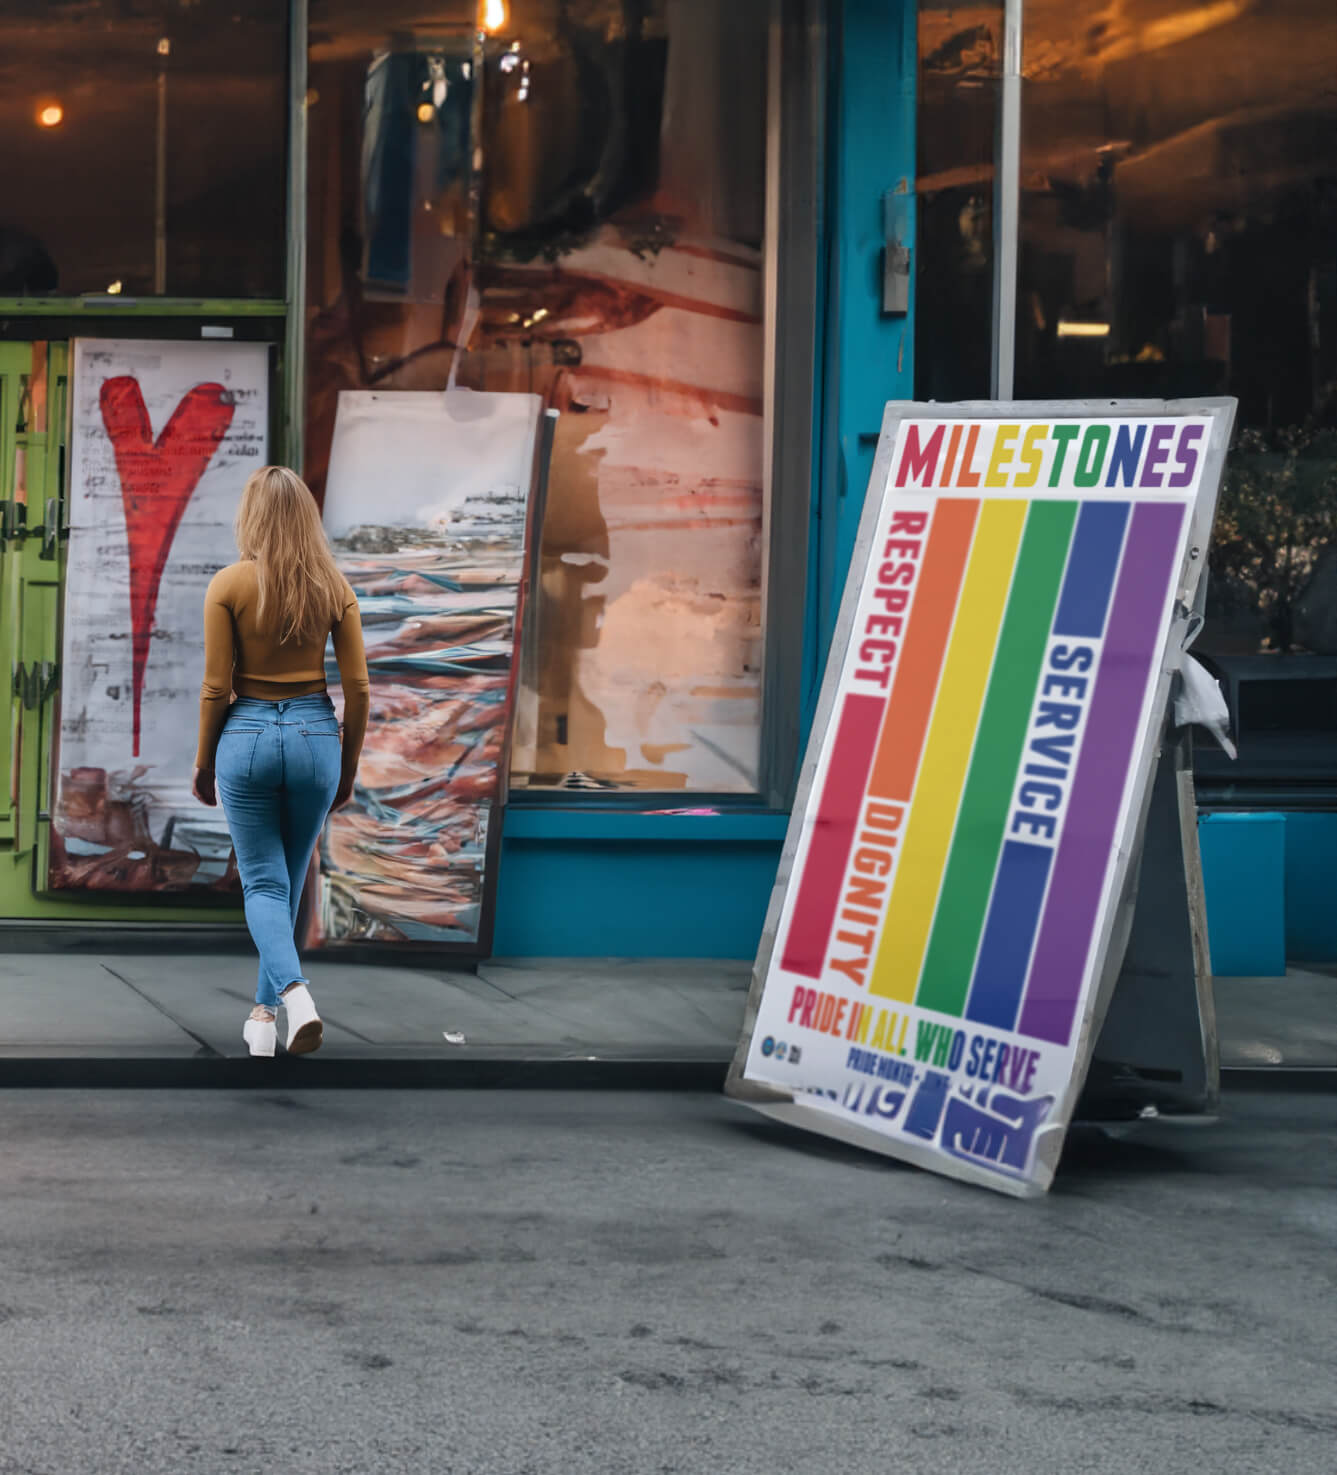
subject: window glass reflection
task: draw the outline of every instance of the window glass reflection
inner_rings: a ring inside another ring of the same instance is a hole
[[[760,728],[765,61],[770,4],[757,0],[719,6],[708,0],[521,0],[499,7],[503,22],[477,46],[473,5],[355,4],[350,0],[312,0],[308,471],[314,486],[324,482],[339,391],[352,388],[509,390],[538,393],[561,412],[552,465],[535,608],[538,648],[522,682],[513,783],[519,786],[751,792],[756,787]]]
[[[918,247],[916,261],[916,310],[915,373],[917,398],[945,400],[987,398],[990,392],[993,268],[994,123],[997,111],[1002,4],[963,7],[948,0],[924,0],[919,9]]]
[[[1211,558],[1208,625],[1198,644],[1226,681],[1240,724],[1240,760],[1230,774],[1239,780],[1337,776],[1337,752],[1331,743],[1337,688],[1337,160],[1337,114],[1330,81],[1337,66],[1337,32],[1330,0],[1279,0],[1267,6],[1134,0],[1113,8],[1090,0],[1029,0],[1026,10],[1017,386],[1019,396],[1172,397],[1231,393],[1240,401],[1237,441],[1229,465]],[[1205,751],[1199,765],[1225,773],[1224,761]]]
[[[282,298],[285,228],[283,165],[286,147],[286,7],[263,0],[197,0],[193,3],[130,4],[125,0],[91,0],[78,4],[0,3],[0,123],[6,143],[0,161],[0,296],[83,293]]]

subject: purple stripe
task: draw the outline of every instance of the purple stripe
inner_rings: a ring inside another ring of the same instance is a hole
[[[1106,872],[1111,861],[1121,798],[1134,753],[1146,685],[1160,655],[1160,626],[1171,579],[1176,570],[1184,506],[1172,503],[1139,503],[1133,512],[1086,728],[1018,1030],[1023,1035],[1067,1045],[1080,996]]]

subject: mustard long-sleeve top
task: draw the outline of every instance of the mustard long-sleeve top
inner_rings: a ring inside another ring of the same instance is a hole
[[[226,568],[214,577],[207,591],[204,610],[205,663],[196,764],[202,770],[213,771],[218,742],[234,690],[238,696],[273,701],[320,693],[326,690],[324,658],[326,640],[281,642],[276,624],[258,617],[258,576],[255,561],[246,560]],[[342,745],[342,778],[350,781],[355,774],[367,724],[369,705],[369,684],[360,616],[355,594],[345,580],[343,611],[330,630],[345,700]]]

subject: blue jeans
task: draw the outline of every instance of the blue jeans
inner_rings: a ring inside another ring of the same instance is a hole
[[[218,745],[215,765],[217,789],[227,819],[243,887],[247,925],[260,956],[256,1004],[276,1009],[279,994],[294,982],[305,982],[294,941],[296,918],[309,862],[336,793],[341,771],[341,744],[338,723],[328,695],[320,694],[273,702],[241,698],[231,706]]]

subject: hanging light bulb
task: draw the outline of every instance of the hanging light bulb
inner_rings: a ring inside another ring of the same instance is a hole
[[[507,14],[504,0],[483,0],[482,9],[482,25],[484,30],[490,34],[494,34],[503,28],[507,21]]]

